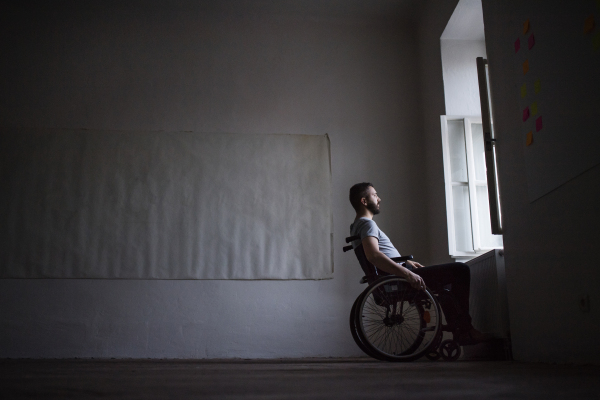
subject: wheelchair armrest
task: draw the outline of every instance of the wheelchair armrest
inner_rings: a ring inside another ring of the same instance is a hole
[[[354,248],[352,247],[354,246],[350,245],[348,246],[343,247],[343,251],[346,252]]]
[[[345,238],[346,243],[349,243],[356,240],[360,240],[360,236],[356,235],[354,236],[352,236]]]
[[[392,261],[397,262],[401,262],[414,259],[412,255],[407,255],[409,256],[395,257],[391,258]]]

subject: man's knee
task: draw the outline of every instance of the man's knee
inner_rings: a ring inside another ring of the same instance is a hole
[[[456,274],[470,276],[470,270],[469,266],[463,263],[459,262],[455,263],[454,262],[453,268]]]

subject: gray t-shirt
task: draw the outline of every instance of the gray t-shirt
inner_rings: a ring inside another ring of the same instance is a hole
[[[379,242],[379,249],[382,253],[391,258],[401,256],[397,249],[393,245],[387,236],[379,229],[377,225],[372,219],[364,218],[360,218],[350,225],[350,232],[351,236],[359,235],[361,239],[371,236],[377,238]],[[352,242],[353,249],[360,245],[361,241],[357,240]]]

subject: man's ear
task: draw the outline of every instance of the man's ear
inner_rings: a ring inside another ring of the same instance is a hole
[[[361,198],[361,201],[360,201],[362,205],[367,206],[367,204],[366,197]]]

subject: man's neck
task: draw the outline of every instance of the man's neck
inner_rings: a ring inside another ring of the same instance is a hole
[[[357,220],[361,218],[373,219],[373,213],[366,209],[359,211],[356,215],[355,220]]]

